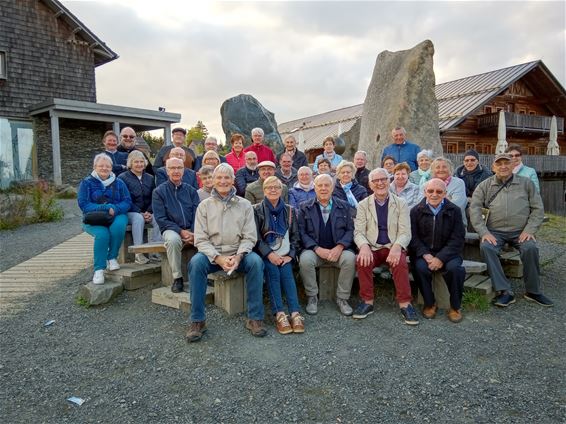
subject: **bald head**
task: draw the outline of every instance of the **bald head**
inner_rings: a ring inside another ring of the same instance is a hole
[[[121,130],[120,135],[120,144],[126,148],[128,150],[134,149],[135,141],[136,134],[132,127],[125,127]]]
[[[438,178],[433,178],[424,184],[424,193],[427,200],[427,203],[436,208],[442,201],[446,196],[446,185],[444,181]]]

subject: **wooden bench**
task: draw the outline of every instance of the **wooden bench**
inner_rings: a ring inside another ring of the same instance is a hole
[[[219,271],[208,275],[208,278],[214,282],[214,305],[223,309],[230,315],[241,313],[247,311],[247,295],[245,278],[244,274],[234,272],[229,276],[225,271]]]
[[[135,259],[135,253],[129,251],[128,247],[133,245],[133,237],[131,229],[132,227],[129,223],[126,228],[125,236],[120,248],[117,260],[120,264],[129,263],[133,263]],[[144,233],[143,238],[146,242],[148,235],[146,230],[154,228],[151,224],[145,224],[144,229]]]

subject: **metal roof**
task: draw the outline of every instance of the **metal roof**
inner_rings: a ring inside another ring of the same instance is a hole
[[[458,125],[469,115],[503,91],[510,85],[538,66],[542,61],[534,61],[477,75],[467,77],[436,85],[435,94],[438,101],[439,117],[439,131],[443,132]],[[282,137],[291,133],[297,138],[299,149],[305,151],[317,148],[321,148],[323,139],[329,135],[336,136],[349,130],[362,115],[363,109],[363,104],[361,104],[279,124],[278,129]]]

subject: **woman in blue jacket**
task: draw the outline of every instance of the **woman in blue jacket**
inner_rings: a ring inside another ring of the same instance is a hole
[[[316,197],[313,180],[313,174],[311,169],[307,166],[301,166],[297,172],[297,176],[298,180],[289,191],[289,201],[290,205],[297,209],[300,204],[308,200]]]
[[[357,208],[359,202],[368,196],[367,190],[354,179],[355,171],[355,167],[352,162],[342,161],[338,166],[336,170],[336,175],[337,181],[334,188],[333,195],[334,198],[338,198],[349,203],[352,208]]]
[[[117,261],[118,252],[125,235],[126,228],[128,221],[127,214],[131,206],[131,198],[125,183],[117,178],[112,171],[113,160],[107,155],[102,153],[95,156],[92,173],[81,182],[78,194],[78,204],[84,214],[95,211],[107,211],[109,215],[113,217],[113,221],[109,226],[84,224],[83,227],[85,231],[94,237],[94,269],[93,284],[104,284],[104,271],[107,267],[111,271],[121,268]]]

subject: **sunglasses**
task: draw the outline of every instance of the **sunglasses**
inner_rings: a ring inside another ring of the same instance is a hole
[[[131,139],[135,139],[136,136],[134,135],[122,135],[122,138]]]
[[[429,194],[433,194],[435,193],[441,195],[439,194],[444,194],[444,191],[442,190],[427,189],[426,192]]]
[[[510,157],[519,157],[522,155],[520,154],[509,154]]]

